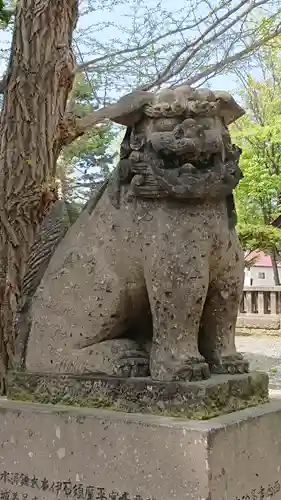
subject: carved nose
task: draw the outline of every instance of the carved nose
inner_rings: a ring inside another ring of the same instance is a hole
[[[164,103],[163,106],[163,110],[168,111],[172,110],[171,109],[171,107],[168,103]]]

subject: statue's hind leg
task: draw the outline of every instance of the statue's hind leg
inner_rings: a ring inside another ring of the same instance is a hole
[[[127,338],[119,338],[105,341],[90,347],[87,347],[81,350],[73,350],[71,354],[66,360],[61,362],[60,371],[66,373],[82,373],[96,375],[100,374],[121,377],[147,377],[149,374],[149,356],[147,351],[141,347],[138,343],[131,339]]]
[[[149,304],[145,284],[140,270],[135,267],[133,274],[134,282],[131,282],[131,275],[127,276],[123,274],[119,276],[112,272],[109,280],[109,273],[102,278],[103,286],[101,286],[97,277],[95,282],[97,306],[92,312],[93,324],[99,327],[94,338],[81,338],[74,346],[71,356],[73,362],[67,364],[67,371],[74,371],[91,373],[100,372],[122,377],[144,377],[149,375],[149,352],[147,346],[152,337],[152,324]],[[106,286],[106,296],[102,293]],[[129,268],[132,273],[132,262]]]

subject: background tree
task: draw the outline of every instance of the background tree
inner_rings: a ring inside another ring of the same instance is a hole
[[[14,12],[15,4],[15,2],[4,2],[4,0],[0,0],[0,25],[3,25],[1,26],[6,27],[10,20]]]
[[[113,169],[116,153],[111,147],[119,128],[108,122],[91,129],[64,148],[60,155],[57,166],[57,176],[61,183],[62,192],[71,212],[74,216],[78,214],[81,209],[101,183],[108,176],[111,169]],[[69,98],[68,109],[78,117],[82,118],[94,109],[94,98],[92,89],[96,83],[81,73],[76,75],[74,86]]]
[[[12,46],[12,53],[6,78],[6,85],[0,123],[0,312],[0,341],[2,384],[3,389],[6,369],[13,360],[15,340],[13,322],[21,292],[21,285],[28,253],[36,235],[36,231],[53,197],[52,180],[55,174],[56,162],[62,146],[61,133],[61,123],[75,71],[75,62],[71,50],[72,32],[76,22],[78,13],[76,0],[60,0],[40,1],[21,0],[17,3],[16,20]]]
[[[236,202],[238,214],[240,238],[245,248],[254,250],[258,248],[267,252],[271,255],[275,281],[276,286],[280,284],[276,260],[281,244],[281,231],[272,227],[271,223],[281,212],[281,76],[280,50],[277,43],[273,46],[270,54],[264,50],[260,58],[260,69],[262,73],[262,78],[258,80],[249,75],[242,78],[243,88],[241,95],[248,114],[232,127],[233,140],[241,146],[243,150],[240,162],[244,177],[236,191]]]
[[[77,71],[83,72],[87,70],[88,74],[95,79],[93,94],[98,107],[110,102],[134,88],[156,88],[164,84],[176,84],[187,81],[193,84],[200,84],[217,75],[228,73],[237,67],[242,68],[252,55],[258,51],[260,47],[274,39],[281,31],[280,15],[281,11],[281,4],[280,0],[208,0],[178,0],[177,4],[159,0],[155,0],[145,3],[140,0],[81,0],[79,21],[75,31],[73,48],[77,59]]]
[[[129,1],[124,4],[123,0],[99,2],[89,0],[81,12],[81,21],[75,36],[75,47],[79,69],[100,75],[100,85],[95,90],[99,105],[105,102],[109,102],[117,95],[123,94],[133,88],[154,88],[164,84],[178,84],[186,80],[191,84],[201,84],[216,75],[228,72],[238,66],[242,68],[247,58],[280,32],[280,2],[263,0],[220,0],[180,0],[174,5],[163,0],[145,3],[140,0]],[[95,21],[84,28],[84,21],[92,11]],[[95,57],[89,56],[91,52]]]

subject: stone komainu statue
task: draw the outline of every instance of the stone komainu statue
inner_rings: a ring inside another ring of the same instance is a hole
[[[244,270],[243,254],[234,228],[235,211],[232,193],[242,176],[238,163],[240,150],[232,144],[227,126],[244,113],[229,94],[183,86],[156,94],[142,93],[141,101],[125,105],[114,121],[128,126],[122,145],[119,164],[92,212],[84,211],[57,248],[46,273],[35,295],[32,310],[32,324],[26,356],[26,370],[31,371],[91,373],[99,371],[122,376],[150,376],[158,381],[206,379],[213,373],[242,373],[248,370],[248,364],[235,350],[235,325],[243,286]]]

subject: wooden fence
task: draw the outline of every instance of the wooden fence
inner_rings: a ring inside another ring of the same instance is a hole
[[[249,286],[244,288],[244,290],[237,322],[237,328],[264,329],[277,330],[281,330],[281,286],[265,287],[259,287]]]

